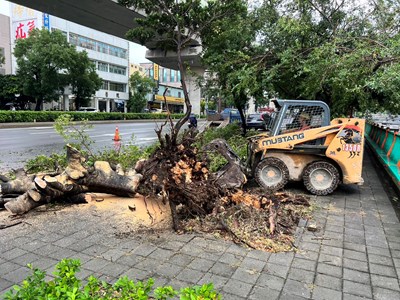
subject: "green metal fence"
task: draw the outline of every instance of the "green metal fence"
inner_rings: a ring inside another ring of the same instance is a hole
[[[386,168],[388,173],[398,188],[400,189],[400,132],[395,132],[385,127],[367,123],[366,126],[366,132],[365,136],[368,143],[371,147],[384,167]]]

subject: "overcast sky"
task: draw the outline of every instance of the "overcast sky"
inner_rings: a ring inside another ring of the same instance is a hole
[[[138,63],[149,62],[145,57],[146,48],[138,44],[132,43],[130,41],[129,49],[130,47],[130,62]],[[11,4],[9,2],[4,0],[0,0],[0,14],[10,16],[9,4]]]

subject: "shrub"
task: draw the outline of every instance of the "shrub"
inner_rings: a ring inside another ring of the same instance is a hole
[[[102,281],[93,276],[90,276],[86,285],[83,284],[81,280],[76,277],[76,273],[80,271],[80,261],[72,259],[64,259],[56,265],[55,278],[49,281],[45,281],[46,272],[29,265],[28,266],[32,271],[32,275],[28,276],[19,286],[14,286],[14,288],[3,295],[5,300],[24,300],[29,299],[42,300],[47,299],[62,300],[66,299],[87,300],[93,299],[98,300],[117,299],[128,300],[140,300],[155,299],[162,300],[171,299],[179,294],[181,300],[213,300],[222,299],[221,295],[215,291],[212,284],[205,284],[201,286],[187,287],[177,291],[170,286],[165,286],[159,287],[153,290],[154,280],[151,278],[144,282],[134,282],[125,276],[120,278],[113,284]]]

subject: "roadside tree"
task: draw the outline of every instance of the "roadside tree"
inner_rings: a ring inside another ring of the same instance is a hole
[[[99,88],[101,83],[99,77],[95,74],[93,65],[88,59],[87,54],[77,52],[75,46],[69,44],[63,33],[57,30],[53,31],[34,29],[30,34],[28,38],[17,40],[14,52],[18,64],[17,74],[25,94],[34,98],[36,103],[35,110],[40,110],[44,101],[50,101],[58,98],[63,92],[65,86],[71,85],[78,102],[78,106]]]
[[[131,89],[131,94],[128,103],[128,107],[131,112],[139,113],[143,111],[147,104],[147,100],[146,97],[148,93],[151,93],[156,86],[154,80],[146,76],[142,76],[139,72],[135,71],[130,77],[129,82]]]
[[[68,82],[71,86],[72,90],[72,94],[75,95],[75,108],[78,109],[82,106],[88,106],[90,99],[95,92],[101,87],[102,83],[101,79],[96,72],[94,63],[90,61],[86,51],[79,52],[75,51],[71,51],[72,63],[68,67],[69,77]]]
[[[172,126],[169,140],[167,147],[175,147],[177,144],[177,139],[179,131],[189,118],[192,109],[192,105],[190,101],[186,84],[187,65],[185,63],[182,56],[182,51],[188,47],[199,46],[201,42],[200,39],[203,33],[213,27],[215,22],[221,19],[228,19],[235,15],[237,12],[246,8],[244,1],[240,0],[204,1],[196,0],[178,1],[164,0],[158,1],[156,5],[153,0],[118,0],[119,3],[136,10],[142,10],[146,14],[146,18],[139,18],[135,20],[139,26],[128,31],[127,37],[133,41],[137,41],[143,45],[150,43],[156,48],[160,49],[166,52],[171,51],[175,52],[177,60],[177,66],[181,75],[181,82],[185,100],[186,111],[185,116]],[[160,135],[159,138],[162,146],[165,145]]]

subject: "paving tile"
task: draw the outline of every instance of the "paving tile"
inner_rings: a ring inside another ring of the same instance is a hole
[[[278,265],[270,263],[268,263],[264,268],[262,272],[270,275],[277,276],[282,278],[286,278],[289,270],[289,267],[287,266]]]
[[[398,279],[396,278],[389,277],[372,274],[371,275],[371,282],[373,287],[378,287],[392,290],[396,291],[400,291]]]
[[[79,252],[82,252],[89,255],[94,255],[99,256],[106,252],[110,250],[110,248],[99,244],[95,244]]]
[[[341,291],[342,289],[342,280],[339,278],[331,276],[318,273],[315,278],[315,280],[314,284],[318,286],[328,288],[334,290]]]
[[[163,261],[154,259],[152,258],[145,258],[139,262],[135,265],[135,269],[136,268],[144,270],[154,270],[163,263]]]
[[[251,270],[262,271],[265,267],[267,264],[265,261],[251,258],[249,257],[245,257],[242,261],[239,266],[242,268],[249,270]]]
[[[317,268],[317,272],[319,273],[328,275],[341,278],[342,276],[342,268],[340,267],[335,266],[322,263],[318,263]]]
[[[192,259],[193,261],[195,257],[188,255],[187,254],[177,253],[169,259],[169,262],[176,265],[185,267],[186,266],[192,262]]]
[[[294,258],[294,253],[292,252],[285,252],[281,253],[272,253],[268,260],[268,263],[271,263],[280,265],[289,266],[292,262]]]
[[[313,251],[318,252],[320,249],[321,245],[318,243],[305,242],[301,242],[300,246],[299,244],[299,249],[302,251]]]
[[[362,272],[355,270],[344,268],[343,271],[343,279],[360,283],[367,285],[371,285],[370,274],[366,272]]]
[[[257,286],[266,287],[270,289],[276,290],[278,291],[282,290],[283,287],[286,279],[275,276],[267,274],[261,274],[258,279],[256,284]]]
[[[307,284],[289,279],[285,282],[283,289],[283,293],[286,293],[299,296],[306,298],[310,298],[311,294],[311,287]]]
[[[342,298],[342,292],[336,290],[323,287],[317,285],[317,286],[314,287],[312,295],[312,299],[319,300],[341,300]]]
[[[228,293],[224,292],[222,292],[221,295],[222,295],[224,299],[239,300],[243,300],[248,299],[243,297],[242,297]]]
[[[144,257],[139,255],[129,254],[125,254],[115,261],[118,263],[123,265],[127,265],[131,267],[135,266],[135,265],[145,259],[144,258]]]
[[[224,263],[228,264],[232,266],[239,266],[242,260],[243,260],[243,256],[234,254],[232,253],[224,253],[220,258],[218,261]]]
[[[365,244],[359,244],[351,242],[344,242],[343,248],[346,249],[355,251],[362,252],[366,253],[367,249]]]
[[[229,278],[225,277],[210,273],[207,273],[196,283],[201,285],[204,284],[213,283],[215,289],[218,290],[222,290],[222,289]]]
[[[18,257],[28,253],[28,251],[18,248],[13,248],[13,249],[3,252],[0,251],[0,257],[1,257],[6,260],[12,260]]]
[[[121,274],[120,277],[125,276],[134,281],[141,281],[146,280],[151,277],[152,277],[153,274],[154,273],[148,270],[143,270],[132,267],[131,268]]]
[[[59,251],[53,252],[47,255],[51,258],[61,261],[62,259],[75,257],[77,254],[77,252],[66,248],[60,250]]]
[[[189,268],[194,269],[200,271],[207,272],[215,263],[216,262],[208,260],[201,258],[195,258],[186,266]]]
[[[226,252],[235,254],[243,256],[247,256],[249,250],[241,246],[239,246],[235,244],[231,244],[226,250]]]
[[[321,253],[319,257],[318,262],[321,263],[337,266],[342,266],[342,259],[343,258],[332,255],[328,255],[328,254]]]
[[[76,239],[69,236],[62,238],[58,240],[53,243],[56,246],[58,246],[63,248],[68,247],[68,246],[73,244],[76,243],[77,240]]]
[[[20,267],[18,268],[13,270],[4,275],[2,275],[2,278],[14,284],[18,284],[23,281],[26,277],[32,274],[32,272],[29,268],[25,267]]]
[[[322,245],[320,251],[321,253],[325,254],[339,257],[343,256],[343,248],[335,247],[326,245]]]
[[[313,260],[309,260],[297,258],[294,258],[292,265],[292,267],[309,271],[315,271],[317,262]]]
[[[368,255],[377,255],[382,256],[391,257],[390,249],[386,248],[371,246],[367,246],[367,249]]]
[[[183,267],[181,266],[177,266],[176,264],[172,264],[168,262],[166,262],[156,268],[156,273],[169,278],[173,278],[180,273],[183,269]]]
[[[245,282],[251,284],[255,284],[260,274],[258,271],[254,270],[249,270],[241,268],[238,268],[234,273],[232,276],[232,278],[237,280]]]
[[[390,277],[395,277],[397,276],[395,268],[393,267],[381,265],[370,263],[370,266],[369,264],[371,274],[375,274]]]
[[[179,280],[185,281],[190,283],[193,284],[197,283],[204,275],[204,273],[199,271],[187,268],[185,269],[184,269],[175,277]]]
[[[252,250],[248,252],[246,258],[251,258],[267,262],[269,258],[271,254],[271,253],[265,251],[257,250]]]
[[[2,291],[3,291],[13,286],[14,284],[10,281],[4,279],[0,277],[0,295],[2,295]]]
[[[368,257],[368,261],[371,263],[383,265],[388,266],[393,266],[393,261],[391,257],[384,256],[377,254],[369,254]]]
[[[13,259],[12,261],[20,265],[21,266],[25,266],[30,263],[34,263],[36,261],[40,258],[39,255],[38,255],[34,253],[29,253],[29,252],[27,253],[22,255],[17,257],[18,258]]]
[[[372,298],[372,293],[371,286],[346,280],[343,280],[343,292],[346,293],[358,296],[360,296]]]
[[[99,271],[99,272],[104,275],[113,277],[117,278],[131,267],[128,266],[115,263],[113,263],[111,264],[104,265],[106,266]]]
[[[0,275],[3,275],[8,273],[21,267],[20,265],[14,262],[10,262],[6,261],[1,264],[0,265]]]
[[[230,266],[230,265],[218,262],[216,262],[209,271],[211,273],[225,277],[231,277],[235,271],[236,271],[237,267]]]
[[[279,298],[280,291],[274,290],[267,287],[263,287],[255,286],[251,292],[249,296],[249,299],[252,300],[257,300],[266,299],[266,295],[268,298],[268,300],[278,300]]]
[[[363,272],[367,272],[369,271],[367,262],[352,260],[353,259],[344,258],[343,261],[343,267]]]
[[[367,261],[367,257],[366,253],[362,252],[355,251],[346,249],[344,249],[344,254],[342,255],[346,258],[354,260],[362,261],[366,262]]]
[[[157,259],[158,260],[167,260],[171,258],[172,256],[176,254],[176,251],[159,248],[158,248],[152,252],[148,255],[148,257]]]
[[[294,257],[296,258],[310,260],[317,261],[319,256],[319,252],[309,251],[303,251],[301,250],[296,252]]]
[[[292,266],[289,271],[288,276],[288,278],[294,280],[303,282],[307,284],[313,284],[315,275],[315,272],[313,271],[308,271],[301,269],[295,268]]]
[[[82,266],[83,268],[91,270],[91,271],[98,272],[107,265],[111,262],[102,258],[93,258],[93,259],[89,261],[82,264]]]
[[[380,288],[379,289],[378,287],[373,289],[373,293],[374,297],[375,300],[389,300],[400,299],[400,292],[386,289]]]
[[[175,252],[180,250],[185,244],[186,243],[174,240],[167,240],[166,242],[160,245],[160,248],[167,250],[175,251]]]
[[[343,300],[366,300],[371,299],[373,298],[358,296],[354,295],[345,293],[343,293]]]
[[[300,296],[292,294],[287,292],[283,292],[279,298],[279,300],[305,300],[310,298],[307,298]]]
[[[151,253],[157,249],[158,248],[154,246],[149,244],[141,244],[141,245],[132,251],[132,253],[137,254],[135,255],[147,256],[151,254]]]
[[[101,257],[112,262],[114,262],[124,255],[125,255],[125,252],[121,250],[117,249],[111,249],[106,252],[101,254]]]
[[[252,285],[244,282],[233,279],[229,279],[223,288],[223,290],[237,296],[242,297],[246,299],[252,288]]]

